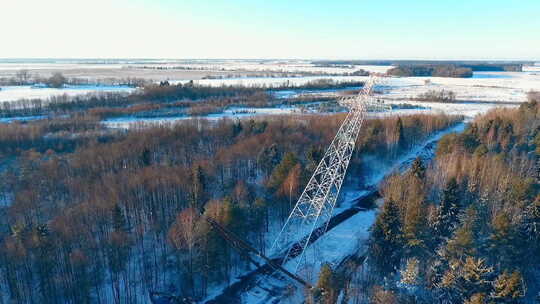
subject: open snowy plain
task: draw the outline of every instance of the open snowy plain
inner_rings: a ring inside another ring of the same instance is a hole
[[[388,104],[398,105],[407,104],[413,107],[406,109],[395,107],[393,111],[371,114],[375,116],[402,115],[431,112],[442,112],[448,114],[462,115],[471,118],[497,107],[515,107],[527,100],[527,93],[534,90],[540,90],[540,66],[532,66],[526,68],[524,72],[475,72],[473,78],[413,77],[389,77],[381,78],[377,90],[383,93],[380,97]],[[276,87],[284,84],[301,85],[317,79],[332,79],[336,81],[361,81],[368,80],[366,76],[309,76],[305,77],[249,78],[214,79],[194,80],[197,84],[210,86],[231,85]],[[270,115],[314,113],[294,106],[284,106],[277,108],[229,109],[219,114],[212,114],[201,118],[214,119],[220,119],[224,117],[242,118],[263,115]],[[170,117],[166,119],[152,118],[148,119],[140,118],[124,118],[112,119],[106,122],[110,127],[125,128],[135,123],[169,123],[189,118],[190,117]],[[441,91],[453,91],[456,95],[456,102],[450,103],[415,101],[417,96],[430,90]],[[307,94],[317,94],[321,96],[329,96],[342,94],[340,90],[326,91],[308,92]],[[300,94],[294,90],[275,91],[277,97],[287,97]],[[372,66],[373,69],[385,70],[387,66]],[[238,113],[245,109],[244,113]],[[306,94],[304,90],[301,94]]]
[[[245,60],[193,60],[189,61],[175,60],[152,60],[142,61],[119,60],[112,62],[89,61],[81,62],[34,62],[28,63],[0,62],[0,77],[14,77],[19,70],[24,69],[35,75],[46,76],[54,72],[60,72],[69,77],[84,77],[96,80],[102,77],[111,77],[119,79],[127,77],[138,77],[153,81],[168,79],[172,84],[193,81],[197,84],[213,86],[232,85],[273,87],[287,85],[302,85],[318,79],[331,79],[338,82],[363,81],[368,76],[350,76],[351,72],[362,70],[378,73],[385,73],[392,66],[364,65],[323,65],[301,60],[267,60],[263,61]],[[422,112],[441,112],[464,115],[471,118],[496,107],[514,107],[526,100],[528,91],[540,90],[540,65],[524,66],[523,72],[475,72],[473,78],[419,77],[383,77],[377,88],[386,103],[395,105],[408,104],[408,108],[396,107],[390,112],[374,114],[378,116],[395,115],[404,115]],[[137,89],[125,86],[107,85],[80,85],[78,86],[66,86],[60,89],[28,86],[8,86],[0,87],[0,102],[9,102],[21,99],[47,98],[60,95],[81,95],[96,92],[131,92]],[[223,113],[207,115],[199,118],[219,119],[225,117],[243,118],[259,115],[313,113],[297,106],[282,106],[275,108],[226,109]],[[176,117],[154,117],[150,118],[130,117],[117,118],[104,122],[111,127],[128,127],[135,123],[169,123],[190,118],[188,115]],[[452,103],[426,102],[414,101],[419,95],[432,90],[437,91],[445,90],[455,92],[456,102]],[[342,93],[340,89],[306,93],[321,97],[334,97]],[[273,91],[276,97],[285,98],[295,94],[307,94],[293,90]]]

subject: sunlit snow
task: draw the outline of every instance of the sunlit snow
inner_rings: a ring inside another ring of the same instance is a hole
[[[47,88],[27,86],[6,86],[0,87],[0,102],[15,101],[22,99],[46,99],[55,96],[67,95],[69,96],[84,95],[89,93],[102,92],[124,92],[129,93],[135,89],[127,86],[112,86],[90,85],[75,85],[73,86],[67,86],[63,88]]]

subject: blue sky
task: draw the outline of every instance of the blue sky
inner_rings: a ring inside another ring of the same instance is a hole
[[[540,0],[403,1],[381,0],[377,1],[349,0],[334,1],[276,0],[271,1],[247,0],[93,0],[19,0],[3,3],[0,18],[1,39],[0,58],[26,57],[111,58],[115,57],[148,58],[340,58],[377,59],[390,58],[413,59],[540,59]]]

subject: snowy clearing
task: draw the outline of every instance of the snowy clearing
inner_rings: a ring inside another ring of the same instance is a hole
[[[104,92],[119,92],[130,93],[134,91],[135,89],[131,87],[123,86],[75,85],[77,86],[67,86],[63,88],[46,88],[27,86],[8,86],[0,87],[0,102],[4,102],[15,101],[23,99],[47,99],[54,96],[59,96],[66,95],[71,96],[84,95],[89,93]]]
[[[298,86],[307,84],[309,82],[322,79],[329,80],[333,80],[337,82],[343,82],[364,81],[368,79],[368,76],[308,76],[306,77],[273,77],[245,78],[211,79],[203,79],[194,81],[194,83],[205,86],[220,86],[224,85],[231,86],[259,86],[257,87],[265,86],[269,88],[285,85]],[[170,83],[188,83],[186,79],[181,81],[173,81]]]
[[[126,117],[106,119],[102,123],[109,128],[126,129],[142,125],[148,125],[152,126],[161,125],[167,125],[190,119],[205,119],[215,121],[226,118],[235,119],[242,119],[256,116],[273,115],[307,114],[314,114],[314,112],[306,112],[297,107],[291,106],[280,106],[282,107],[268,108],[258,108],[236,107],[232,107],[225,110],[222,113],[210,114],[203,116],[186,116],[164,117],[147,118],[133,117]]]
[[[448,90],[456,92],[456,100],[469,101],[510,102],[525,102],[527,92],[534,90],[540,90],[540,74],[536,74],[528,72],[509,72],[487,73],[482,72],[480,75],[495,75],[498,77],[468,78],[417,77],[413,77],[391,78],[387,80],[383,88],[389,99],[398,100],[408,100],[417,96],[430,90]]]
[[[398,104],[405,103],[418,108],[404,109],[397,107],[390,112],[372,114],[377,117],[393,115],[407,115],[430,112],[463,115],[471,117],[484,113],[496,107],[514,107],[526,100],[528,91],[540,89],[540,65],[523,67],[525,72],[475,72],[472,78],[414,77],[396,77],[382,78],[377,90],[382,92],[384,100],[389,104]],[[381,72],[388,70],[392,66],[373,66],[369,65],[336,67],[332,65],[326,66],[317,66],[307,61],[297,60],[253,61],[231,60],[202,60],[198,61],[180,61],[162,62],[158,61],[140,62],[120,61],[116,63],[28,63],[28,67],[38,70],[43,69],[72,69],[76,67],[91,68],[112,68],[121,71],[147,65],[172,69],[166,71],[183,71],[173,69],[179,67],[218,72],[239,70],[254,72],[266,71],[311,72],[329,72],[340,73],[362,68],[370,71]],[[229,108],[220,113],[212,114],[199,117],[182,116],[168,117],[127,117],[108,119],[102,123],[111,128],[129,128],[134,125],[149,124],[167,124],[192,118],[202,118],[214,120],[226,117],[237,119],[263,115],[300,114],[314,112],[297,105],[272,108]],[[2,87],[0,91],[0,103],[23,99],[44,99],[60,95],[76,96],[96,92],[134,92],[134,88],[123,86],[68,86],[62,89],[48,88],[37,88],[30,86],[16,86]],[[265,86],[269,88],[285,85],[304,85],[311,81],[322,79],[330,79],[337,82],[366,81],[368,76],[318,76],[296,77],[250,77],[247,73],[245,77],[218,79],[206,79],[192,78],[196,84],[208,86],[233,85],[252,86]],[[288,98],[301,96],[334,98],[345,90],[340,88],[332,90],[288,90],[272,91],[273,95],[278,98]],[[456,103],[421,102],[413,100],[419,95],[433,90],[438,91],[444,90],[456,92]],[[27,67],[23,64],[0,63],[0,71],[15,71],[15,66]],[[170,82],[174,83],[186,83],[188,78]],[[163,71],[148,69],[151,73]],[[18,119],[2,120],[8,123]],[[200,73],[205,71],[191,70]]]

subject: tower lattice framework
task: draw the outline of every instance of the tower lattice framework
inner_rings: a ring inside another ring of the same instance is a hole
[[[273,243],[270,252],[284,254],[282,265],[293,273],[297,273],[306,262],[305,255],[309,245],[326,231],[349,165],[361,127],[367,115],[368,108],[387,109],[385,105],[373,99],[373,90],[377,79],[372,75],[357,95],[343,98],[338,102],[350,110],[339,129],[293,209],[279,234]]]

